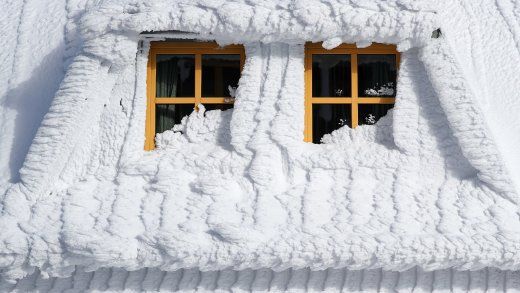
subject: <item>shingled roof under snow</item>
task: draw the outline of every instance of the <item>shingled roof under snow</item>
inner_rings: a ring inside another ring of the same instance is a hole
[[[23,277],[38,268],[44,275],[67,276],[79,265],[91,271],[105,266],[132,270],[149,267],[167,271],[192,268],[205,270],[270,268],[277,271],[293,268],[329,269],[333,268],[403,270],[416,266],[426,269],[478,269],[488,266],[514,270],[520,267],[520,221],[518,203],[520,176],[520,78],[517,73],[520,62],[520,5],[512,0],[486,1],[439,1],[435,7],[428,1],[324,1],[88,1],[70,0],[62,13],[66,47],[56,51],[68,67],[41,124],[36,118],[38,130],[26,155],[15,147],[21,128],[19,113],[30,113],[31,103],[16,101],[19,96],[38,97],[40,87],[49,90],[45,82],[25,78],[46,69],[31,70],[19,64],[20,56],[30,56],[31,44],[43,42],[41,33],[61,26],[55,13],[18,25],[16,53],[3,53],[12,70],[2,70],[2,77],[10,81],[2,86],[1,150],[8,155],[0,160],[3,175],[0,229],[0,271],[7,280]],[[327,49],[346,42],[365,46],[373,42],[396,44],[402,52],[395,109],[373,126],[362,126],[354,130],[344,127],[327,136],[321,146],[303,143],[304,91],[303,62],[305,41],[322,41]],[[168,131],[157,137],[158,148],[150,153],[143,150],[146,100],[145,84],[148,40],[141,32],[183,31],[162,36],[216,41],[221,44],[241,43],[246,47],[246,59],[233,110],[192,113],[181,127],[184,133]],[[25,6],[22,16],[45,8]],[[443,36],[432,39],[432,32],[440,28]],[[59,44],[55,33],[49,42]],[[13,21],[15,16],[6,14],[3,18]]]

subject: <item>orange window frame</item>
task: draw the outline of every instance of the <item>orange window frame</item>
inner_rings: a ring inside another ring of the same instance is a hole
[[[233,104],[235,99],[227,97],[202,97],[202,55],[213,54],[240,54],[240,67],[243,68],[245,57],[245,51],[243,45],[229,45],[225,47],[220,47],[216,42],[172,42],[158,41],[150,43],[149,56],[147,70],[147,105],[145,135],[145,150],[153,150],[155,146],[156,105],[161,104],[193,104],[195,108],[200,104]],[[156,97],[156,56],[162,54],[179,54],[194,55],[195,59],[195,84],[194,97]]]
[[[313,117],[312,108],[314,104],[342,104],[351,105],[351,124],[353,128],[358,127],[358,110],[359,104],[395,104],[395,97],[360,97],[358,91],[358,61],[357,56],[361,54],[389,54],[396,55],[396,62],[397,70],[399,69],[400,55],[397,51],[395,45],[373,44],[366,48],[357,48],[355,44],[342,44],[334,49],[328,50],[323,48],[321,43],[307,43],[305,46],[305,121],[304,140],[307,142],[313,142]],[[351,55],[351,97],[312,97],[312,56],[315,54],[344,54]]]

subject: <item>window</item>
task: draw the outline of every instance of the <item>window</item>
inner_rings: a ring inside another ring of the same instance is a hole
[[[220,48],[215,42],[151,42],[148,66],[147,89],[147,109],[145,150],[152,150],[155,146],[155,135],[170,129],[176,124],[180,123],[183,117],[190,114],[201,102],[208,110],[218,109],[225,110],[233,107],[234,97],[234,92],[237,87],[244,61],[244,47],[237,45]]]
[[[325,50],[320,43],[307,43],[305,50],[305,142],[320,143],[322,136],[347,124],[351,128],[365,124],[374,124],[392,108],[395,102],[397,69],[400,57],[395,46],[389,45],[375,44],[366,48],[358,49],[355,45],[343,44],[332,50]]]

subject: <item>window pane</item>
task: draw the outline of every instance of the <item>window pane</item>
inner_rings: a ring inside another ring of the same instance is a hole
[[[313,104],[313,116],[312,120],[313,126],[313,143],[319,143],[324,134],[327,134],[345,125],[351,126],[351,105],[347,104]]]
[[[206,109],[206,111],[217,110],[221,110],[223,111],[234,108],[233,107],[233,104],[204,104],[204,106]]]
[[[360,125],[372,125],[376,123],[379,119],[387,114],[388,110],[395,106],[392,104],[359,104],[358,117],[359,118],[358,123]]]
[[[194,55],[156,55],[156,97],[194,97],[195,79],[195,59]]]
[[[236,54],[231,55],[227,54],[219,55],[210,54],[206,55],[202,55],[202,97],[231,97],[230,86],[232,93],[237,88],[240,75],[240,55]]]
[[[396,89],[396,55],[388,54],[386,55],[358,55],[358,69],[359,91],[358,95],[361,97],[394,97]]]
[[[350,55],[342,54],[314,54],[312,57],[312,93],[313,97],[349,97],[351,94],[351,74]]]
[[[156,105],[156,134],[161,133],[167,130],[171,130],[175,124],[179,124],[181,122],[182,118],[192,113],[194,109],[194,104],[163,104],[161,105]]]

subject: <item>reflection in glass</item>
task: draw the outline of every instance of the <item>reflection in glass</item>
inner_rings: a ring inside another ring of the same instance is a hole
[[[156,56],[156,97],[194,97],[195,78],[194,76],[195,68],[195,59],[194,55],[168,55],[160,54]]]
[[[313,97],[349,97],[351,94],[351,74],[350,55],[342,54],[314,54],[312,57],[312,93]]]
[[[351,105],[347,104],[315,104],[311,107],[313,107],[312,127],[313,131],[313,143],[320,143],[321,139],[325,133],[327,134],[345,125],[351,126]]]
[[[233,104],[204,104],[206,111],[217,110],[221,110],[223,111],[234,108],[233,107]]]
[[[396,89],[396,76],[397,72],[396,67],[396,55],[390,54],[380,54],[360,55],[358,57],[358,71],[359,97],[394,97]]]
[[[359,104],[358,117],[359,118],[358,123],[360,125],[372,125],[376,123],[379,119],[387,114],[388,110],[395,106],[392,104]]]
[[[156,125],[155,129],[156,133],[161,133],[167,130],[171,130],[175,124],[179,124],[181,122],[182,118],[192,113],[194,109],[194,104],[157,104],[156,107]]]
[[[234,96],[234,91],[237,87],[240,76],[240,54],[223,54],[219,55],[211,54],[202,55],[202,97],[229,97]]]

